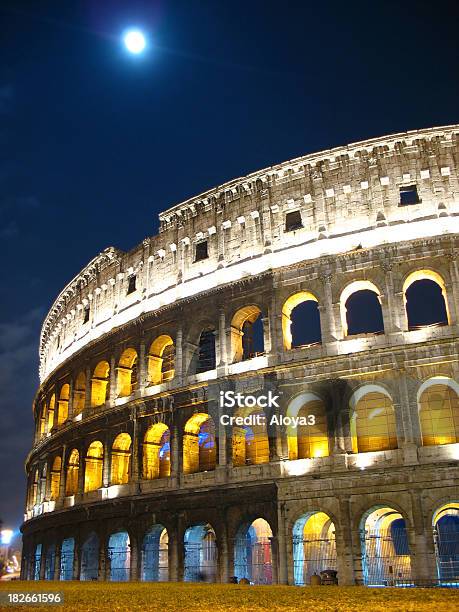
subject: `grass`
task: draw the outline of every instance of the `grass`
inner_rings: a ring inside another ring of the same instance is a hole
[[[261,586],[179,583],[153,583],[29,582],[14,581],[0,583],[0,591],[64,592],[64,606],[54,605],[0,607],[1,610],[23,609],[56,612],[60,610],[82,612],[86,611],[115,612],[165,611],[214,612],[233,610],[244,612],[264,610],[270,611],[315,612],[397,612],[450,611],[459,606],[459,592],[453,589],[432,588],[428,589],[407,588],[409,589],[323,586],[317,587]]]

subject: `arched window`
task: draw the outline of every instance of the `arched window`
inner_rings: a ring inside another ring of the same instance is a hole
[[[137,352],[132,348],[127,348],[122,354],[120,358],[117,370],[117,397],[126,397],[132,394],[137,388]]]
[[[319,575],[323,570],[336,570],[337,562],[335,535],[335,525],[329,516],[323,512],[310,512],[305,514],[296,521],[293,528],[294,585],[304,585],[310,584],[311,577],[315,574]]]
[[[148,360],[148,375],[150,384],[155,385],[171,380],[174,376],[175,370],[175,349],[172,338],[166,335],[161,335],[153,342],[150,348]]]
[[[110,581],[128,581],[130,577],[130,539],[127,532],[118,532],[110,536],[108,546],[109,568],[110,568],[109,577]]]
[[[235,363],[258,356],[264,352],[264,335],[261,311],[256,305],[249,305],[237,311],[232,320],[231,325],[231,343],[232,361]]]
[[[282,324],[284,348],[287,350],[297,347],[320,343],[321,341],[320,317],[318,307],[318,300],[314,295],[308,292],[302,291],[289,297],[284,304],[282,311]]]
[[[405,520],[397,510],[389,507],[376,507],[366,513],[362,520],[360,532],[361,538],[363,575],[365,584],[375,586],[395,586],[395,579],[408,582],[411,578],[411,560],[406,528]]]
[[[215,329],[207,329],[202,332],[200,336],[198,348],[198,360],[196,369],[196,373],[200,373],[215,369],[216,365],[215,342]]]
[[[340,298],[340,305],[342,325],[344,336],[348,336],[366,333],[384,333],[384,328],[380,298],[380,293],[376,286],[369,281],[355,281],[346,287],[343,291]]]
[[[60,482],[61,472],[61,463],[62,465],[61,457],[57,456],[54,460],[52,465],[51,474],[51,480],[50,484],[51,488],[50,493],[50,500],[55,501],[58,499],[59,495]]]
[[[447,308],[447,299],[445,283],[442,277],[436,272],[429,270],[419,270],[409,275],[405,281],[403,287],[404,298],[409,330],[413,330],[422,327],[433,325],[445,325],[449,324],[449,316]]]
[[[354,452],[366,452],[388,450],[397,448],[397,439],[395,413],[392,400],[388,393],[380,387],[368,388],[363,387],[356,392],[351,399],[351,428],[353,448]]]
[[[47,430],[49,433],[52,429],[54,425],[54,418],[55,406],[56,398],[54,393],[53,393],[49,401],[47,413]]]
[[[210,524],[199,524],[188,528],[184,535],[184,582],[215,582],[217,577],[217,554],[216,537],[215,532]]]
[[[85,405],[86,389],[86,380],[84,372],[80,372],[77,377],[75,381],[74,389],[73,394],[73,411],[74,417],[82,413],[84,409]]]
[[[66,484],[65,494],[68,496],[76,495],[78,492],[78,486],[79,464],[79,453],[77,449],[73,449],[70,454],[67,465]]]
[[[30,504],[29,504],[31,508],[37,504],[38,503],[38,499],[39,477],[39,472],[38,468],[34,470],[34,475],[31,490],[30,500]]]
[[[75,542],[74,538],[68,538],[63,540],[61,545],[60,560],[59,580],[64,581],[69,581],[73,579],[74,552],[75,550]]]
[[[84,492],[88,492],[96,490],[102,486],[103,466],[103,454],[104,454],[102,441],[93,441],[90,445],[86,454],[85,469]]]
[[[58,425],[62,425],[66,421],[68,417],[68,408],[70,388],[69,384],[64,384],[61,389],[60,394],[58,405]]]
[[[291,401],[287,410],[287,417],[296,417],[300,419],[297,426],[291,425],[287,426],[287,430],[289,455],[289,460],[320,457],[329,455],[329,447],[327,418],[325,406],[321,398],[312,393],[307,392],[299,395]]]
[[[91,382],[91,406],[95,407],[103,405],[109,398],[109,377],[110,367],[108,361],[101,361],[95,368]]]
[[[238,530],[235,542],[234,561],[234,574],[239,580],[244,578],[255,584],[262,584],[267,585],[272,584],[272,540],[273,536],[271,528],[268,522],[262,518],[258,518],[250,524],[244,524]]]
[[[47,409],[46,404],[44,401],[41,407],[40,416],[39,431],[40,437],[44,437],[45,433],[47,414]]]
[[[81,550],[81,566],[80,581],[92,581],[97,580],[99,567],[99,540],[97,535],[93,532],[85,540]]]
[[[451,502],[444,505],[435,512],[433,519],[433,528],[435,543],[435,552],[438,576],[441,582],[441,586],[455,586],[459,572],[459,503],[455,502]]]
[[[161,524],[155,524],[144,536],[142,545],[141,568],[141,581],[153,581],[162,582],[168,581],[168,532]]]
[[[245,412],[239,411],[235,416],[251,417],[252,426],[233,426],[232,450],[233,462],[233,466],[255,465],[269,462],[269,443],[266,424],[266,418],[262,409],[256,410],[246,410]]]
[[[131,451],[131,438],[129,434],[125,433],[120,433],[115,439],[112,446],[111,459],[111,485],[120,485],[128,483],[129,479],[129,474]]]
[[[432,379],[423,385],[419,398],[419,412],[423,446],[459,443],[459,394],[458,396],[459,385],[449,379],[439,379]]]
[[[216,462],[217,452],[215,434],[215,426],[211,416],[204,413],[197,413],[190,418],[186,424],[183,442],[183,470],[185,474],[214,470],[216,466]]]
[[[143,479],[151,479],[164,478],[170,476],[170,433],[168,427],[162,423],[157,423],[149,427],[144,437],[143,450]]]

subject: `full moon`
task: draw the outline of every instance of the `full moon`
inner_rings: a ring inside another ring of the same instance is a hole
[[[141,31],[137,30],[130,30],[125,34],[123,39],[125,46],[130,53],[134,54],[138,54],[142,53],[146,46],[146,40],[144,35]]]

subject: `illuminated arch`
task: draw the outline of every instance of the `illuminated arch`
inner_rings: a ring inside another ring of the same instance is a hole
[[[156,423],[149,427],[144,436],[142,461],[143,469],[142,475],[144,479],[151,479],[164,478],[170,476],[170,432],[168,427],[163,423]]]
[[[58,426],[62,425],[68,418],[68,408],[70,392],[70,385],[66,383],[62,387],[60,393],[58,404]]]
[[[273,535],[272,530],[268,522],[262,518],[258,518],[249,524],[246,523],[241,526],[236,534],[234,556],[234,574],[239,580],[245,579],[255,584],[263,584],[267,585],[272,584],[272,541]]]
[[[60,456],[56,456],[54,460],[52,466],[50,476],[51,476],[50,485],[50,500],[55,501],[58,499],[60,486],[61,470],[62,461]]]
[[[385,388],[379,385],[365,385],[356,390],[350,401],[351,416],[350,420],[353,452],[368,452],[394,449],[398,447],[397,440],[395,412],[391,396]]]
[[[215,433],[215,426],[211,416],[204,413],[196,413],[186,422],[183,440],[183,470],[184,474],[189,474],[197,472],[214,470],[216,466],[217,451]]]
[[[292,399],[287,409],[287,417],[297,417],[302,418],[309,423],[306,425],[298,425],[298,427],[291,425],[287,425],[287,434],[289,457],[290,460],[328,456],[330,451],[329,446],[327,417],[325,404],[319,396],[310,392],[304,392]]]
[[[261,318],[261,311],[259,307],[255,305],[248,305],[238,310],[234,315],[231,322],[231,354],[232,362],[239,362],[249,358],[254,355],[264,351],[251,351],[250,343],[252,338],[252,331],[254,324]],[[245,334],[248,344],[244,339]]]
[[[93,376],[91,380],[91,406],[95,407],[103,405],[108,400],[109,392],[109,379],[110,367],[108,361],[100,361],[97,365],[93,372]]]
[[[240,426],[234,425],[232,432],[232,456],[233,466],[256,465],[265,463],[269,463],[269,442],[267,430],[266,417],[261,408],[241,408],[233,416],[252,417],[253,425]]]
[[[418,391],[418,399],[419,415],[423,446],[434,445],[453,444],[459,442],[459,384],[453,380],[446,377],[438,376],[425,381]]]
[[[132,348],[127,348],[122,354],[119,360],[117,370],[117,397],[126,397],[132,394],[136,390],[138,381],[137,378],[137,368],[138,356],[136,350]]]
[[[118,532],[111,535],[108,542],[109,574],[109,581],[124,582],[130,580],[130,539],[127,531]]]
[[[60,559],[59,580],[64,581],[69,581],[73,579],[74,552],[75,550],[75,542],[74,538],[67,538],[62,541],[60,553]]]
[[[432,281],[434,283],[440,288],[444,307],[444,313],[438,313],[438,321],[429,323],[425,325],[436,324],[451,324],[450,314],[448,308],[448,302],[445,282],[441,275],[434,271],[427,269],[422,269],[410,273],[405,280],[403,286],[403,292],[405,309],[409,330],[415,326],[410,325],[410,319],[411,317],[409,300],[406,292],[412,287],[414,283],[424,280]]]
[[[47,411],[47,407],[45,402],[44,401],[41,407],[39,421],[39,434],[42,438],[45,434],[46,429]]]
[[[314,342],[307,343],[295,342],[292,331],[292,314],[295,309],[302,304],[309,302],[312,302],[318,305],[318,299],[312,293],[305,291],[301,291],[290,296],[285,302],[282,309],[282,325],[284,349],[288,350],[295,346],[302,344],[309,344]]]
[[[337,570],[337,560],[335,534],[335,525],[329,515],[320,511],[306,513],[295,522],[293,529],[293,547],[294,585],[303,585],[310,584],[311,575],[318,574],[325,570]]]
[[[120,485],[128,483],[129,479],[129,475],[131,452],[131,436],[127,433],[120,433],[115,439],[112,446],[111,457],[111,477],[110,481],[112,485]]]
[[[164,582],[168,581],[169,576],[168,563],[168,545],[169,541],[167,529],[162,525],[156,524],[145,534],[142,544],[141,571],[141,580],[145,581]]]
[[[197,350],[197,355],[196,372],[197,374],[209,371],[215,369],[216,365],[216,347],[215,336],[216,332],[215,327],[209,326],[203,330],[200,335]]]
[[[214,530],[210,524],[199,524],[190,527],[185,531],[184,538],[184,581],[187,582],[215,582],[217,578],[217,554],[216,535]]]
[[[39,471],[37,467],[33,473],[34,474],[32,483],[31,488],[30,498],[30,502],[29,504],[31,508],[37,504],[38,503],[38,499],[39,477]]]
[[[173,341],[171,337],[167,335],[161,335],[151,344],[148,359],[148,376],[150,384],[155,385],[173,379],[175,372],[175,349]]]
[[[66,496],[70,496],[78,494],[79,466],[79,453],[77,449],[73,449],[70,454],[67,464],[66,483],[66,487],[65,492]]]
[[[53,393],[50,398],[47,410],[47,430],[49,433],[52,429],[54,425],[54,417],[55,409],[56,397],[54,393]]]
[[[102,486],[103,471],[104,451],[102,442],[98,441],[94,441],[90,445],[87,451],[85,461],[84,492],[88,492],[96,490]]]
[[[73,411],[74,417],[82,413],[84,409],[85,405],[86,391],[86,378],[84,372],[80,372],[77,377],[75,381],[73,395]]]
[[[349,333],[348,318],[348,312],[347,303],[350,297],[354,294],[361,291],[370,291],[376,294],[379,304],[379,313],[382,320],[381,301],[381,295],[379,290],[373,282],[366,280],[359,280],[351,283],[345,287],[340,296],[340,310],[343,335],[345,336],[352,335]]]
[[[435,552],[438,577],[442,584],[446,586],[452,582],[455,586],[459,572],[459,502],[452,501],[443,505],[434,512],[432,520],[433,531],[435,546]]]
[[[411,559],[405,519],[399,511],[391,507],[381,505],[371,509],[364,514],[360,526],[360,534],[362,553],[362,561],[364,580],[365,585],[382,586],[390,586],[395,584],[395,580],[411,581]]]

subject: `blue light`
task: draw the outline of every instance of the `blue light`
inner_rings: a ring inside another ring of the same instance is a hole
[[[146,39],[144,34],[140,30],[134,29],[126,32],[123,37],[124,44],[126,48],[131,54],[138,55],[144,51],[146,47]]]

